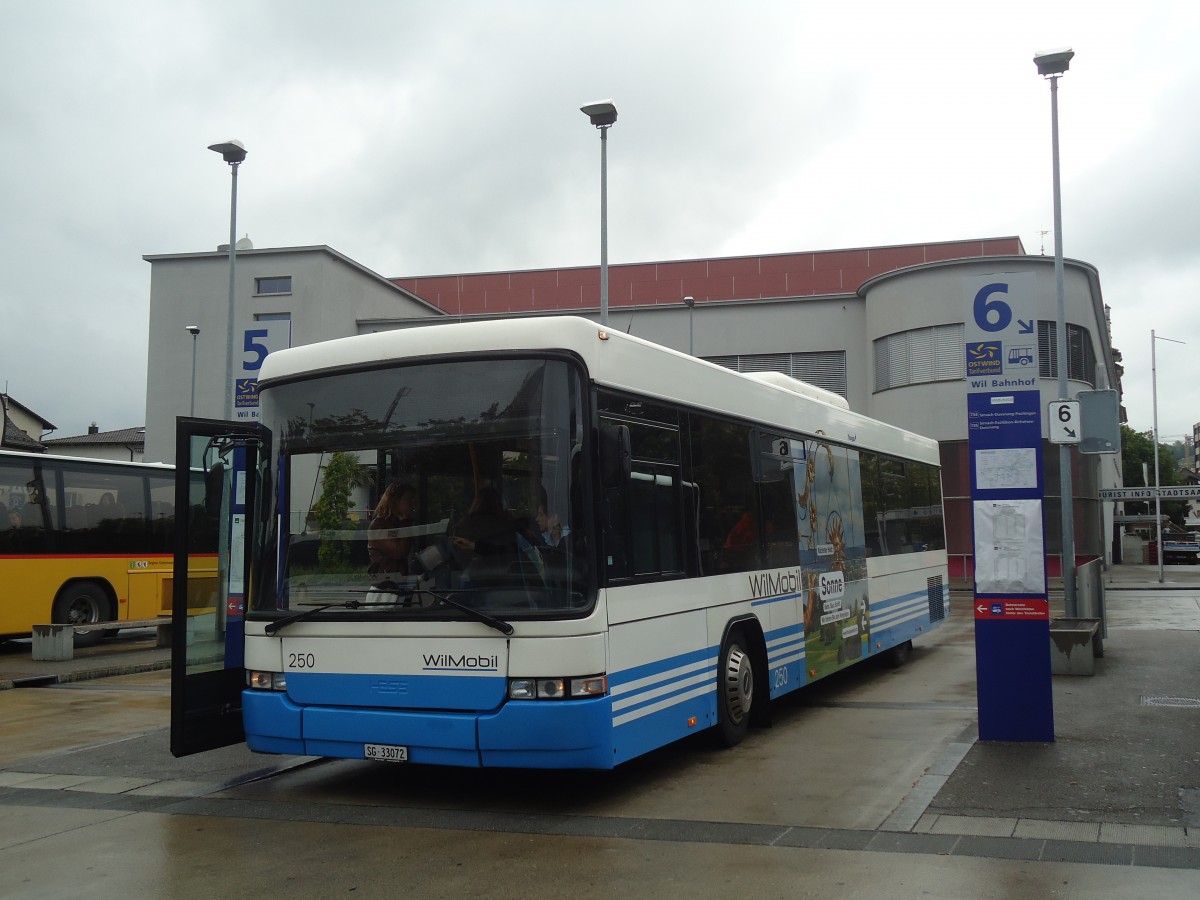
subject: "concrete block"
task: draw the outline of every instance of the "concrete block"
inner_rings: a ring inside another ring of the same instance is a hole
[[[39,661],[61,661],[73,659],[75,629],[72,625],[50,624],[33,625],[32,640],[32,659]]]
[[[1061,675],[1094,675],[1095,669],[1094,643],[1100,627],[1100,619],[1052,619],[1050,623],[1051,654],[1052,674]]]

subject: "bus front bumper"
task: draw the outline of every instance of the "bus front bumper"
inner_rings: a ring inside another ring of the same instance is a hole
[[[243,694],[243,716],[247,745],[256,752],[362,759],[367,743],[406,747],[412,763],[476,767],[572,768],[611,769],[614,761],[611,697],[556,701],[508,701],[494,712],[472,713],[296,705],[284,692],[245,690]]]

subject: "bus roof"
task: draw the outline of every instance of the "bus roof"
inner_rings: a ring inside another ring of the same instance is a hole
[[[716,411],[786,431],[825,436],[832,441],[938,464],[938,444],[933,440],[850,411],[839,396],[793,379],[753,377],[600,325],[581,317],[555,316],[436,324],[350,337],[277,351],[266,357],[260,373],[260,389],[269,389],[272,382],[332,374],[340,369],[456,355],[517,351],[567,351],[583,359],[590,377],[598,384],[696,408]]]
[[[7,459],[24,459],[32,462],[53,463],[92,464],[122,468],[137,468],[172,471],[175,466],[159,462],[133,461],[114,460],[89,457],[78,457],[35,452],[20,451],[7,448],[0,448],[0,461]]]

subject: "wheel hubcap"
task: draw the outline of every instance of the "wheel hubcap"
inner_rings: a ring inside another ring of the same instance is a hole
[[[753,670],[748,656],[741,648],[735,645],[730,649],[724,673],[725,694],[730,718],[735,723],[740,723],[749,713],[753,698]]]
[[[89,624],[98,621],[98,617],[96,604],[87,598],[81,598],[74,603],[69,610],[68,617],[70,624],[76,625]]]

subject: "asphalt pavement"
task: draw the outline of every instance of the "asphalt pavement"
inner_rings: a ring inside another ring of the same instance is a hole
[[[929,852],[939,852],[939,841],[975,841],[978,855],[1015,859],[1045,858],[1049,843],[1077,862],[1122,863],[1200,869],[1200,567],[1166,566],[1160,583],[1156,565],[1114,566],[1105,576],[1108,635],[1093,675],[1055,675],[1053,681],[1055,741],[1042,743],[980,742],[974,725],[947,745],[878,832],[917,842]],[[156,647],[154,630],[126,632],[95,648],[80,649],[70,661],[34,662],[27,641],[0,645],[0,689],[89,680],[169,668],[170,649]],[[1062,595],[1051,592],[1052,615],[1062,615]],[[964,604],[970,596],[959,593],[954,602]]]

